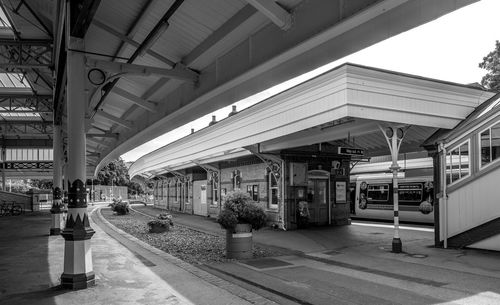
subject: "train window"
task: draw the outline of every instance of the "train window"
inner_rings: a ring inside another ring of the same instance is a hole
[[[419,203],[423,201],[423,191],[422,184],[399,184],[399,191],[398,193],[399,197],[399,201],[404,202],[414,202]]]
[[[487,165],[500,157],[500,122],[499,122],[480,133],[480,140],[481,168]]]
[[[454,148],[450,150],[446,157],[446,183],[451,184],[456,182],[470,175],[470,170],[469,145],[469,139]]]
[[[389,199],[389,184],[369,184],[367,188],[367,195],[369,202],[374,201],[388,201]]]

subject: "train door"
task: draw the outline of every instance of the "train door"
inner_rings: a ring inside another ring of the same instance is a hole
[[[196,215],[200,215],[205,216],[208,214],[207,205],[207,196],[206,192],[207,188],[207,184],[206,180],[202,180],[204,181],[193,181],[193,213]]]
[[[318,171],[314,171],[314,173],[309,172],[308,184],[307,189],[307,199],[310,216],[309,222],[319,225],[324,225],[328,224],[328,217],[329,213],[328,209],[329,203],[328,205],[329,197],[328,191],[329,181],[329,173],[321,171],[321,173]]]

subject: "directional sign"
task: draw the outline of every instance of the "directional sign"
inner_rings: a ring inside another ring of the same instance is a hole
[[[347,155],[363,156],[364,154],[364,150],[362,149],[356,148],[342,147],[338,147],[338,154]]]

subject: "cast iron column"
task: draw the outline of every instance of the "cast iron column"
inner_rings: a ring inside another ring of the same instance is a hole
[[[400,168],[398,162],[399,149],[405,134],[404,130],[395,126],[391,126],[384,130],[380,125],[379,128],[383,133],[385,137],[391,153],[392,161],[391,167],[389,168],[393,174],[393,197],[394,219],[394,236],[392,242],[392,252],[397,253],[402,253],[402,243],[399,234],[399,201],[398,178],[398,171]]]
[[[61,233],[65,240],[64,269],[61,279],[62,286],[74,289],[82,289],[95,285],[95,279],[92,262],[92,255],[90,239],[95,232],[90,226],[87,212],[86,191],[86,148],[85,125],[86,95],[84,89],[85,77],[84,54],[70,50],[84,50],[83,39],[70,37],[67,58],[67,80],[68,140],[68,161],[66,175],[66,179],[68,187],[68,213],[65,230]]]
[[[65,209],[62,200],[62,145],[61,125],[53,125],[53,194],[53,201],[51,209],[51,222],[50,235],[59,235],[61,232],[61,228],[64,228],[64,220],[63,213]]]

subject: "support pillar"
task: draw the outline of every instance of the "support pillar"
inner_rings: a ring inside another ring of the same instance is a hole
[[[65,208],[62,199],[62,142],[61,125],[55,123],[53,127],[54,132],[53,137],[53,201],[51,209],[51,222],[50,235],[59,235],[64,227],[65,218],[64,217]]]
[[[61,234],[65,238],[64,271],[61,277],[61,286],[73,289],[83,289],[95,285],[95,276],[93,270],[91,245],[90,240],[95,232],[90,226],[87,210],[86,191],[86,143],[85,128],[86,94],[84,90],[85,77],[84,54],[69,50],[84,50],[83,39],[68,37],[69,45],[67,57],[67,110],[68,118],[67,122],[68,138],[68,160],[66,178],[68,189],[68,215],[65,227]]]
[[[4,147],[3,146],[1,150],[2,168],[2,190],[5,191],[6,191],[6,171],[5,173],[6,165],[5,166],[6,158],[6,148]]]
[[[389,127],[384,130],[380,125],[379,128],[383,133],[385,137],[391,153],[392,161],[391,167],[389,168],[393,174],[393,196],[394,218],[394,236],[392,242],[392,252],[397,253],[402,253],[402,243],[399,234],[399,201],[398,178],[398,171],[400,168],[398,164],[398,158],[400,146],[405,135],[405,131],[401,128],[394,127]]]

